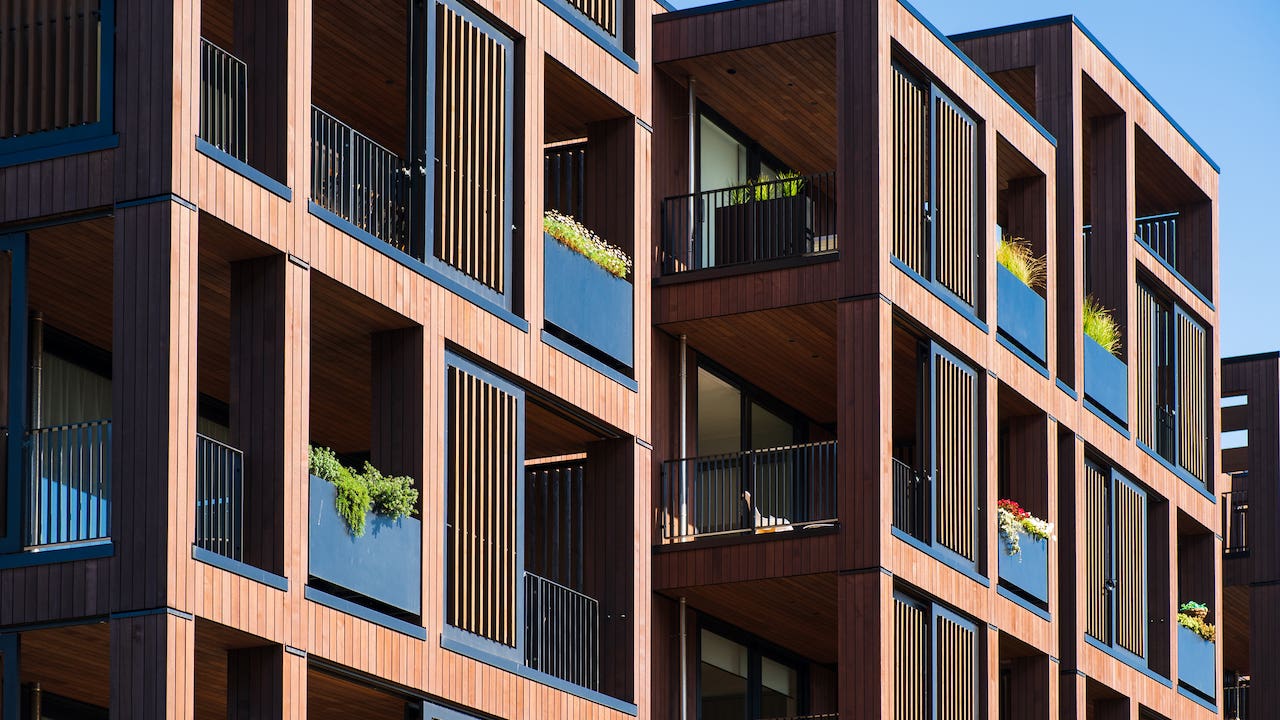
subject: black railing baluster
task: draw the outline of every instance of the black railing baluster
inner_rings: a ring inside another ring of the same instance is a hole
[[[589,596],[530,572],[525,572],[525,666],[595,691],[599,689],[599,637],[598,633],[599,613],[598,602]]]
[[[408,166],[399,156],[320,109],[312,106],[313,133],[312,202],[372,236],[406,253],[412,253],[408,236],[408,205],[412,182]]]
[[[244,562],[243,547],[243,454],[239,450],[197,433],[196,496],[196,546],[240,562]]]
[[[108,460],[110,448],[110,420],[32,429],[25,435],[25,491],[24,545],[31,547],[101,540],[109,536],[110,469]]]

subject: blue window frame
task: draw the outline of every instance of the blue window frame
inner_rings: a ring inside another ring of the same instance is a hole
[[[1089,527],[1089,556],[1102,564],[1100,568],[1086,570],[1087,598],[1101,598],[1103,615],[1098,626],[1086,621],[1086,635],[1132,666],[1146,668],[1150,652],[1149,621],[1149,506],[1147,492],[1118,471],[1086,459],[1086,475],[1095,480],[1086,482],[1086,493],[1091,496],[1087,513],[1094,522],[1101,521],[1101,528]]]
[[[26,428],[27,342],[28,317],[26,284],[27,272],[27,235],[14,235],[0,236],[0,254],[9,255],[8,339],[9,367],[8,377],[2,379],[9,383],[7,410],[7,457],[5,492],[4,532],[0,539],[0,552],[10,553],[20,551],[23,545],[23,529],[22,514],[23,440]]]
[[[79,34],[82,42],[94,37],[96,44],[96,88],[80,88],[80,98],[65,98],[68,125],[18,134],[0,140],[0,167],[15,165],[68,155],[114,147],[116,143],[114,132],[114,43],[115,0],[99,0],[98,10],[88,10],[82,15],[61,17],[69,35]],[[94,119],[86,122],[75,122],[71,117],[70,106],[83,104],[81,120]],[[17,96],[16,86],[13,95],[5,99],[11,102],[25,104],[29,100]],[[40,87],[35,91],[53,96],[54,88]],[[90,114],[86,107],[96,103],[96,111]],[[0,28],[0,32],[8,32],[9,28]]]
[[[907,593],[895,591],[894,643],[896,672],[899,680],[895,685],[895,705],[906,713],[927,718],[978,717],[982,695],[979,678],[986,675],[979,672],[980,640],[976,623],[938,604],[919,599]]]

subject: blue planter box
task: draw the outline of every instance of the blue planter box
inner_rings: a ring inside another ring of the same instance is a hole
[[[1127,426],[1127,367],[1125,363],[1105,349],[1094,340],[1086,335],[1084,339],[1084,375],[1085,395],[1101,409],[1107,412],[1122,425]]]
[[[629,368],[633,366],[633,291],[631,283],[608,272],[590,260],[544,233],[544,312],[546,321],[608,357]]]
[[[1178,646],[1178,678],[1180,683],[1210,699],[1216,696],[1216,644],[1203,639],[1187,628],[1179,625],[1177,638]]]
[[[1023,351],[1042,364],[1046,364],[1046,301],[1040,294],[1026,285],[1007,269],[997,263],[997,322],[999,332],[1020,347]]]
[[[1047,554],[1048,540],[1039,539],[1019,530],[1019,541],[1020,553],[1009,556],[1006,542],[1001,535],[999,542],[999,577],[1002,582],[1012,586],[1022,594],[1046,604],[1048,603],[1048,558]]]
[[[345,521],[335,509],[336,487],[321,478],[310,476],[309,575],[416,615],[421,615],[421,566],[422,527],[419,519],[409,517],[394,521],[371,513],[367,515],[365,534],[357,538],[352,535]]]

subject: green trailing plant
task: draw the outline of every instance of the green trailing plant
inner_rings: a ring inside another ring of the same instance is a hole
[[[1044,287],[1046,264],[1045,258],[1036,256],[1030,243],[1019,237],[1010,238],[1006,236],[999,241],[996,252],[996,261],[1031,289],[1037,290]]]
[[[314,475],[334,485],[336,490],[335,509],[344,520],[353,536],[360,537],[365,533],[367,513],[372,513],[395,520],[415,514],[419,495],[411,478],[404,476],[385,476],[366,460],[362,472],[356,472],[342,464],[332,450],[326,447],[310,446],[309,451],[309,471]]]
[[[1084,334],[1094,340],[1102,347],[1112,354],[1118,354],[1120,347],[1120,329],[1110,310],[1103,307],[1093,296],[1085,297],[1082,320]]]
[[[1194,601],[1188,601],[1181,605],[1177,614],[1178,624],[1187,628],[1206,641],[1213,642],[1216,636],[1216,628],[1206,621],[1208,610],[1207,605]]]
[[[582,255],[617,277],[625,279],[631,271],[632,260],[623,250],[606,242],[571,216],[550,209],[544,215],[544,231],[559,242]]]

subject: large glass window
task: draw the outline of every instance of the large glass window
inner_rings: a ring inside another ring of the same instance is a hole
[[[704,628],[700,633],[699,716],[702,720],[755,720],[759,718],[789,718],[801,715],[801,672],[797,663],[788,663],[769,650],[745,637],[741,643]]]

